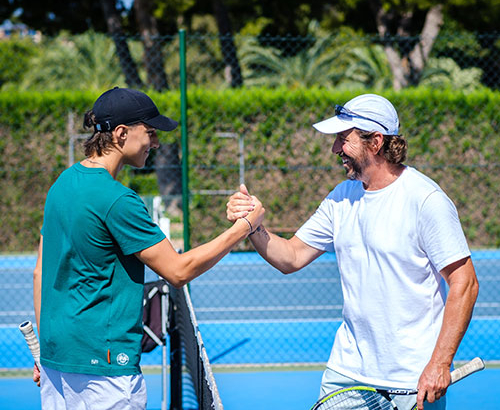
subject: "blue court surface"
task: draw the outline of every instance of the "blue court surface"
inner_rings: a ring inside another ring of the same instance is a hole
[[[335,333],[341,321],[343,301],[335,254],[325,254],[299,272],[292,275],[282,275],[269,265],[257,253],[234,253],[227,256],[209,272],[191,282],[190,292],[200,328],[210,360],[214,364],[236,365],[245,364],[291,364],[296,363],[319,364],[327,362]],[[0,353],[0,369],[15,369],[30,367],[32,358],[16,325],[28,319],[34,321],[32,295],[32,272],[35,262],[35,256],[9,257],[0,257]],[[472,255],[480,283],[480,291],[473,318],[455,359],[463,361],[480,355],[485,361],[500,361],[500,250],[474,251]],[[156,350],[142,356],[141,365],[160,365],[160,352]]]
[[[207,352],[215,370],[215,377],[225,410],[272,410],[308,410],[317,398],[322,371],[305,371],[304,363],[319,370],[328,358],[335,333],[341,321],[342,298],[335,254],[325,254],[310,265],[293,275],[282,275],[254,253],[235,253],[227,256],[209,272],[194,280],[190,286],[190,292]],[[472,321],[455,359],[463,361],[479,356],[489,363],[487,369],[464,380],[449,389],[448,410],[500,410],[496,397],[500,390],[500,370],[490,364],[500,362],[500,250],[473,251],[472,256],[480,283],[480,293]],[[34,321],[32,297],[32,273],[35,262],[35,256],[0,256],[0,370],[15,371],[32,366],[32,358],[16,325],[27,319]],[[0,410],[40,409],[38,387],[28,378],[5,378],[0,371]],[[161,375],[146,374],[150,409],[159,409],[161,401]],[[258,371],[240,367],[240,371],[221,371],[219,365],[236,367],[249,364],[256,366],[287,366],[286,369]],[[156,348],[152,353],[143,354],[141,364],[146,366],[161,364],[161,350]],[[146,281],[157,279],[150,271]]]
[[[322,371],[295,371],[283,371],[214,372],[223,405],[226,410],[309,410],[317,397]],[[448,402],[447,409],[452,410],[498,410],[499,406],[497,398],[500,388],[500,368],[488,368],[483,371],[475,374],[450,387],[448,391]],[[0,378],[0,410],[33,410],[40,409],[39,388],[28,378]],[[145,375],[148,388],[148,410],[161,409],[161,375]]]

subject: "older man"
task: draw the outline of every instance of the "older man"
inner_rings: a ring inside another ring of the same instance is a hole
[[[403,164],[407,151],[407,142],[399,133],[399,120],[396,110],[388,100],[378,95],[364,94],[351,100],[343,106],[335,106],[335,116],[313,125],[323,134],[337,134],[331,151],[340,157],[349,178],[331,191],[308,221],[288,240],[272,234],[261,224],[249,238],[261,256],[285,274],[299,270],[326,252],[336,252],[341,277],[344,300],[343,321],[337,333],[322,381],[321,392],[325,394],[334,389],[359,383],[388,388],[418,388],[418,408],[439,409],[445,409],[445,394],[450,381],[450,369],[455,354],[468,326],[478,291],[478,284],[467,243],[454,204],[437,184],[415,169]],[[232,221],[245,216],[252,208],[252,199],[244,185],[228,201],[227,217]],[[409,398],[401,397],[396,399],[399,408],[405,408]],[[445,281],[450,286],[447,294]]]

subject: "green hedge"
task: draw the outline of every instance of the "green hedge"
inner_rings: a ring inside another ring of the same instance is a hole
[[[212,92],[200,89],[191,91],[189,97],[190,165],[191,190],[210,189],[236,189],[238,183],[236,143],[214,137],[217,131],[233,131],[244,136],[245,142],[246,180],[251,192],[260,197],[266,208],[266,225],[284,236],[291,235],[312,213],[321,201],[336,184],[345,179],[344,171],[330,151],[334,138],[314,131],[312,124],[333,114],[333,104],[344,103],[361,92],[340,92],[325,89],[229,90]],[[500,117],[499,110],[500,94],[487,91],[469,94],[418,89],[382,93],[393,102],[400,114],[401,132],[409,141],[409,157],[406,163],[416,167],[437,181],[456,203],[471,246],[476,247],[500,247],[500,209],[498,204],[500,153],[500,140],[498,136]],[[203,195],[193,195],[191,216],[193,246],[205,241],[227,226],[223,211],[227,197],[214,197]]]
[[[330,190],[345,177],[342,168],[330,150],[334,138],[314,131],[311,124],[332,115],[334,103],[344,103],[362,91],[341,92],[323,89],[269,89],[216,90],[189,89],[188,130],[189,134],[192,244],[196,245],[211,238],[229,225],[224,216],[227,196],[199,194],[201,190],[235,190],[238,185],[238,154],[236,140],[216,137],[218,132],[234,132],[245,137],[245,178],[250,190],[262,200],[266,208],[266,225],[283,235],[289,235],[304,222]],[[499,93],[488,91],[465,94],[455,92],[414,89],[401,92],[383,92],[399,110],[402,132],[410,144],[408,164],[416,167],[438,182],[455,202],[471,247],[500,247],[500,213],[498,198],[500,182]],[[84,112],[91,107],[97,95],[93,93],[69,92],[53,93],[0,93],[0,151],[2,232],[0,236],[0,252],[31,251],[35,249],[42,220],[44,198],[49,187],[68,162],[68,138],[66,123],[70,112],[76,113],[79,123]],[[158,193],[155,173],[138,173],[130,169],[121,175],[123,182],[139,190],[141,194]],[[176,91],[162,94],[150,93],[162,112],[179,119],[179,95]],[[160,135],[164,141],[180,140],[180,130]]]
[[[8,92],[0,93],[0,178],[0,210],[2,217],[2,227],[0,235],[0,252],[31,252],[36,249],[43,217],[43,206],[46,194],[51,185],[68,164],[69,133],[67,129],[68,115],[74,112],[76,125],[74,132],[82,133],[81,125],[84,112],[91,108],[98,94],[89,92],[75,91],[63,92]],[[178,93],[155,96],[162,110],[178,117]],[[128,184],[134,184],[134,178],[129,169],[120,176]],[[82,149],[77,148],[75,152],[75,158],[81,158]],[[142,175],[136,175],[139,180]]]

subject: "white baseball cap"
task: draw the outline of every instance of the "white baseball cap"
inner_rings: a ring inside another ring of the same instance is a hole
[[[312,125],[317,131],[327,134],[335,134],[349,129],[354,128],[369,132],[378,131],[385,135],[398,135],[399,127],[399,122],[398,115],[393,105],[386,98],[373,94],[363,94],[352,99],[343,106],[335,105],[335,116]]]

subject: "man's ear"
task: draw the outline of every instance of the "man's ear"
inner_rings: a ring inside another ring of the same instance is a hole
[[[379,132],[375,132],[375,133],[372,138],[370,143],[370,147],[375,155],[379,154],[384,144],[384,138],[383,134]]]
[[[124,125],[119,125],[115,128],[114,132],[116,139],[117,143],[122,147],[126,140],[127,139],[128,127]]]

